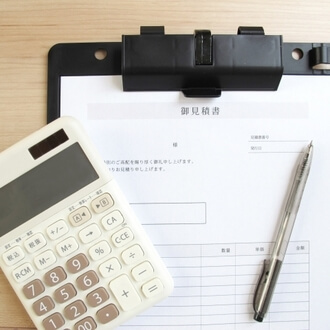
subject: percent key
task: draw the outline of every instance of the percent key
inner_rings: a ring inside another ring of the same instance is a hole
[[[98,243],[91,248],[89,249],[89,253],[92,259],[95,260],[99,260],[106,256],[106,255],[110,254],[111,250],[111,248],[107,241],[102,241]]]

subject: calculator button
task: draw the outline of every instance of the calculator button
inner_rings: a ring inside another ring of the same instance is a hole
[[[97,327],[97,325],[95,321],[92,317],[87,317],[85,318],[74,325],[74,330],[95,330]]]
[[[86,244],[91,242],[98,238],[101,234],[101,230],[99,228],[96,224],[93,224],[85,228],[79,232],[79,236],[81,241]]]
[[[92,287],[98,283],[99,281],[99,279],[97,275],[94,271],[90,270],[77,278],[77,286],[82,290],[86,290]]]
[[[163,285],[159,278],[155,278],[142,286],[142,290],[145,296],[148,298],[152,297],[162,292],[163,290]]]
[[[39,316],[43,315],[55,308],[55,305],[53,301],[50,296],[46,296],[42,298],[35,302],[34,302],[32,306],[35,313]]]
[[[121,268],[121,265],[117,258],[112,258],[103,263],[99,266],[99,270],[102,276],[106,278],[109,277],[113,276],[119,272]]]
[[[122,258],[127,265],[135,263],[141,259],[144,255],[144,252],[140,246],[136,244],[122,252]]]
[[[45,291],[45,287],[41,281],[42,280],[36,279],[27,284],[23,287],[23,292],[26,298],[29,299],[35,298]]]
[[[112,236],[112,240],[115,246],[117,247],[121,247],[127,244],[133,240],[134,238],[132,231],[128,228],[123,228],[117,232]]]
[[[109,299],[109,295],[106,289],[102,287],[99,288],[93,291],[87,295],[87,300],[88,304],[92,307],[96,307],[102,304]]]
[[[60,283],[66,279],[67,278],[67,274],[66,273],[62,267],[59,266],[55,268],[46,273],[44,277],[44,282],[49,286],[54,286]]]
[[[55,263],[57,259],[56,258],[55,254],[52,251],[48,250],[46,251],[34,258],[34,262],[37,268],[40,270],[44,269]]]
[[[106,193],[94,199],[91,203],[92,209],[93,207],[94,212],[99,213],[101,213],[108,209],[114,205],[114,202],[110,194]]]
[[[19,282],[19,283],[24,281],[33,276],[35,272],[34,269],[30,263],[24,263],[15,269],[12,273],[13,276],[16,281]]]
[[[54,298],[57,303],[64,303],[69,300],[73,298],[77,293],[75,287],[70,283],[69,283],[57,289],[54,293]]]
[[[67,319],[72,320],[73,320],[79,317],[84,314],[87,310],[86,306],[85,305],[82,300],[78,300],[69,305],[64,309],[64,314]]]
[[[45,237],[40,233],[37,234],[27,239],[24,243],[24,245],[26,249],[29,253],[33,253],[39,250],[47,244]]]
[[[3,254],[3,258],[5,262],[8,266],[11,266],[24,259],[25,255],[21,247],[17,246],[16,246],[11,249],[7,251]]]
[[[69,219],[72,225],[75,226],[79,226],[86,222],[92,218],[92,216],[88,208],[84,206],[83,206],[69,214]]]
[[[143,281],[151,277],[154,272],[154,270],[150,262],[146,261],[132,269],[132,275],[135,280],[139,282],[139,281]]]
[[[98,243],[91,248],[89,250],[89,254],[92,259],[96,261],[101,259],[107,255],[110,254],[111,250],[110,246],[106,241],[102,241]]]
[[[57,243],[56,249],[59,255],[64,257],[69,255],[78,249],[79,246],[77,242],[73,237],[70,237],[66,239],[58,244]]]
[[[124,219],[121,213],[117,210],[114,211],[103,217],[101,221],[104,228],[104,229],[109,231],[115,228],[124,222]]]
[[[135,289],[133,285],[129,279],[127,275],[121,275],[121,276],[115,279],[110,282],[110,288],[120,305],[124,311],[128,311],[134,308],[140,304],[141,303],[141,299]]]
[[[49,226],[46,231],[48,236],[50,239],[55,240],[61,237],[66,234],[69,230],[69,229],[65,221],[64,220],[60,220],[55,223]]]
[[[118,317],[119,313],[118,309],[117,308],[114,304],[109,304],[101,309],[96,313],[98,321],[102,324],[104,324],[108,323]]]
[[[69,272],[74,274],[84,269],[85,268],[89,265],[89,262],[87,258],[84,254],[81,253],[68,260],[66,264],[67,268]]]
[[[63,317],[60,313],[56,313],[51,315],[50,316],[43,320],[43,322],[42,322],[45,329],[46,330],[55,330],[61,328],[65,323],[65,321]]]

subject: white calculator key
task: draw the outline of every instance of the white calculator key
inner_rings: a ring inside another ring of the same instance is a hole
[[[124,251],[123,250],[122,257],[124,261],[127,265],[135,263],[141,259],[144,255],[144,251],[142,249],[140,245],[136,244],[129,248]]]
[[[90,257],[94,260],[100,260],[111,252],[111,248],[109,244],[106,241],[102,241],[98,243],[91,248],[89,250]]]
[[[86,244],[91,242],[98,238],[101,234],[101,230],[99,228],[96,224],[93,224],[85,228],[79,232],[79,236],[82,242]]]
[[[110,208],[114,205],[114,202],[110,194],[106,193],[99,196],[92,201],[91,205],[95,213],[101,213]]]
[[[117,247],[121,247],[127,244],[133,240],[134,238],[134,236],[132,232],[129,228],[123,228],[117,232],[112,236],[112,240],[115,246]]]
[[[44,269],[55,263],[57,259],[55,255],[51,250],[48,250],[46,251],[34,258],[34,262],[37,268],[40,270]]]
[[[148,298],[155,296],[162,292],[164,287],[163,286],[162,282],[157,278],[155,278],[142,286],[142,290],[145,296]]]
[[[55,240],[61,237],[66,234],[69,230],[69,229],[65,221],[64,220],[60,220],[55,223],[49,226],[46,231],[50,239]]]
[[[71,213],[70,212],[69,219],[70,221],[73,226],[79,226],[86,222],[92,218],[92,216],[88,208],[84,206],[76,210]]]
[[[21,247],[17,246],[16,246],[11,249],[7,251],[3,254],[3,258],[5,262],[8,266],[11,266],[24,259],[25,255]]]
[[[116,228],[118,226],[125,221],[121,213],[117,210],[115,210],[102,218],[102,223],[104,228],[109,231]]]
[[[143,281],[151,277],[154,272],[154,270],[150,262],[146,261],[132,269],[132,275],[135,280],[139,282]]]
[[[63,257],[69,255],[78,249],[79,246],[77,242],[73,237],[70,237],[66,239],[58,244],[57,243],[56,249],[59,255]]]
[[[47,242],[45,238],[41,233],[38,233],[29,238],[24,242],[24,245],[26,249],[29,253],[33,253],[39,250],[47,244]]]
[[[106,278],[109,277],[116,275],[121,269],[121,265],[117,258],[112,258],[103,263],[99,266],[99,270],[102,276]]]
[[[122,275],[110,282],[110,288],[119,303],[124,311],[128,311],[134,308],[140,304],[141,303],[141,299],[127,275]]]
[[[15,269],[12,273],[13,276],[16,281],[19,282],[19,283],[24,281],[33,276],[35,272],[34,269],[30,263],[25,263]]]

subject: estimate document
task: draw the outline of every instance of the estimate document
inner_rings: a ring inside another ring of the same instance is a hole
[[[122,92],[121,76],[61,77],[61,115],[74,116],[82,122],[129,201],[174,278],[175,289],[169,298],[121,327],[125,329],[199,329],[203,330],[216,329],[277,329],[286,330],[327,329],[330,300],[330,258],[330,205],[329,201],[330,179],[330,77],[284,76],[277,92],[226,92],[218,99],[188,99],[178,92]],[[263,323],[253,321],[253,297],[264,259],[270,256],[286,200],[300,154],[312,139],[314,147],[313,164],[271,305]]]

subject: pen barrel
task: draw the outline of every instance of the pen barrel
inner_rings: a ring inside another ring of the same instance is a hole
[[[307,179],[310,170],[313,151],[312,143],[311,142],[303,154],[298,164],[293,182],[290,191],[287,203],[284,212],[271,257],[269,260],[265,260],[263,270],[257,285],[253,303],[255,313],[254,318],[257,322],[262,322],[270,304],[277,280],[287,248],[293,228],[296,217],[300,204]]]
[[[308,149],[303,153],[302,157],[299,162],[291,188],[285,209],[282,218],[276,239],[275,244],[271,258],[276,259],[283,261],[291,235],[299,208],[305,187],[309,173],[311,164],[312,154],[312,145],[309,145]]]

